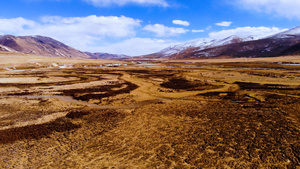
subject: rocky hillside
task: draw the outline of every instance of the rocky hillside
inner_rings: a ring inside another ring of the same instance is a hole
[[[26,54],[30,54],[37,55],[54,57],[73,58],[91,58],[88,55],[80,51],[66,45],[60,42],[48,37],[40,36],[21,36],[3,35],[5,36],[0,36],[0,45],[3,47],[0,47],[4,50],[11,49],[18,52]]]

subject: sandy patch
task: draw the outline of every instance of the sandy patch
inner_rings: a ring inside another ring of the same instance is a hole
[[[48,115],[46,115],[42,117],[37,119],[24,122],[17,122],[14,124],[10,126],[7,126],[0,128],[0,130],[4,130],[12,128],[21,127],[32,125],[36,125],[46,123],[54,120],[58,118],[60,118],[66,116],[68,112],[57,112],[59,113],[55,113]]]

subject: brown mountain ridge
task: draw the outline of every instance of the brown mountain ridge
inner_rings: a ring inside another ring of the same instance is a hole
[[[4,48],[8,48],[11,49],[20,53],[37,55],[44,56],[54,57],[73,58],[91,58],[87,54],[64,44],[60,42],[49,37],[39,36],[22,36],[2,35],[4,36],[0,36],[0,43],[3,47],[2,46],[3,51],[8,50]]]

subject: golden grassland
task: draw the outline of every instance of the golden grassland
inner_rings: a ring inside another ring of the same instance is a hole
[[[2,53],[0,67],[0,168],[193,168],[300,168],[300,56],[292,56],[273,58],[252,58],[192,60],[171,61],[163,60],[126,62],[114,61],[52,58],[15,54]],[[156,64],[147,64],[143,62],[151,62]]]

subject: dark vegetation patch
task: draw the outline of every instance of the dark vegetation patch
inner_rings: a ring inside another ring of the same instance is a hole
[[[174,76],[176,74],[161,73],[157,74],[151,74],[143,75],[145,74],[141,75],[138,75],[137,77],[146,79],[153,78],[170,78]]]
[[[63,90],[60,92],[63,92],[63,95],[71,96],[76,97],[76,95],[81,94],[96,92],[106,92],[111,90],[115,88],[119,88],[122,87],[123,84],[121,82],[120,84],[110,85],[96,86],[88,88],[76,89]]]
[[[150,70],[146,70],[140,69],[138,70],[128,70],[125,72],[132,73],[145,74],[151,74],[151,71]]]
[[[128,86],[127,87],[119,90],[113,91],[115,90],[110,90],[103,94],[87,94],[82,96],[76,97],[74,98],[77,99],[87,101],[91,99],[99,99],[107,97],[115,96],[120,94],[129,93],[134,90],[138,88],[138,86],[132,83],[128,82],[127,82],[124,84]]]
[[[281,106],[285,106],[289,105],[292,106],[293,104],[297,104],[300,99],[298,98],[300,97],[292,97],[283,95],[271,94],[267,94],[265,95],[266,97],[266,102],[270,105],[274,105],[274,107]],[[298,112],[299,114],[299,118],[300,116],[299,110],[297,110],[293,112],[290,113],[296,113]],[[300,107],[298,107],[299,108],[300,110]]]
[[[16,73],[12,73],[8,75],[13,76],[28,77],[46,77],[46,72],[40,71],[36,71],[34,72],[28,72]]]
[[[199,85],[193,84],[189,81],[183,78],[171,78],[173,79],[169,79],[168,82],[165,82],[159,85],[162,87],[173,89],[189,89],[197,87]]]
[[[101,129],[105,129],[106,131],[118,125],[117,124],[117,123],[123,120],[126,116],[125,114],[117,112],[118,111],[112,110],[105,110],[87,109],[83,109],[81,110],[76,110],[69,112],[66,116],[67,118],[74,119],[81,119],[82,121],[82,127],[85,128],[91,128],[93,133],[94,132],[97,132],[97,128],[93,128],[92,126],[101,126]],[[87,132],[91,132],[92,131],[85,131]]]
[[[126,72],[130,73],[132,75],[137,75],[137,77],[146,79],[153,78],[168,78],[172,77],[177,74],[184,72],[187,72],[183,70],[131,70]]]
[[[263,73],[261,72],[257,73],[253,72],[249,72],[246,74],[257,76],[265,77],[278,78],[282,78],[286,77],[286,75],[273,73]]]
[[[238,92],[207,92],[205,93],[201,93],[196,95],[199,96],[203,96],[209,98],[207,99],[212,99],[229,100],[239,102],[248,102],[250,98],[257,100],[257,99],[246,94],[242,94],[241,96]]]
[[[134,84],[129,82],[125,82],[125,83],[113,85],[108,85],[95,87],[89,88],[79,89],[63,90],[63,95],[71,96],[77,100],[88,101],[91,99],[100,99],[106,97],[115,96],[119,94],[128,93],[138,88],[138,86]],[[126,87],[119,90],[112,90],[115,88],[119,88],[123,86],[124,85],[126,85]],[[96,92],[106,92],[102,94],[92,94]]]
[[[109,128],[116,127],[118,122],[122,121],[126,116],[127,115],[118,112],[114,110],[103,110],[101,111],[93,111],[88,115],[82,117],[83,120],[86,120],[87,124],[88,125],[92,123],[102,123],[103,128],[104,127],[106,126]]]
[[[22,91],[20,92],[8,93],[7,96],[20,96],[33,95],[38,93],[36,92]]]
[[[55,121],[47,123],[36,125],[32,125],[23,127],[13,128],[5,130],[0,130],[0,144],[7,144],[22,140],[32,140],[30,139],[38,140],[46,137],[47,138],[53,137],[55,133],[61,133],[65,138],[67,134],[75,133],[78,131],[82,132],[83,129],[86,139],[92,139],[90,138],[108,131],[117,126],[118,122],[122,121],[126,116],[126,115],[118,112],[114,110],[102,110],[84,109],[82,110],[74,110],[69,112],[65,117],[57,119]],[[81,121],[80,124],[73,124],[72,121],[74,119],[78,119]]]
[[[90,111],[84,110],[74,110],[70,112],[65,116],[68,118],[75,119],[79,119],[86,115],[89,115],[90,113]]]
[[[287,97],[287,96],[275,94],[265,94],[266,100],[267,101],[275,99],[278,100],[279,99],[283,99]]]
[[[257,83],[243,82],[235,82],[235,84],[239,85],[240,89],[244,90],[251,89],[249,90],[253,89],[268,90],[272,89],[281,90],[300,90],[300,86],[291,86],[275,84],[261,84]]]
[[[210,65],[213,65],[218,67],[231,68],[242,68],[257,69],[261,69],[278,70],[299,70],[299,66],[285,65],[280,65],[276,63],[254,63],[256,62],[250,63],[237,62],[234,62],[230,63],[221,63],[223,64],[215,63],[210,63]]]
[[[207,93],[201,93],[196,95],[199,96],[205,96],[209,97],[212,96],[210,97],[216,96],[220,96],[220,94],[224,94],[229,95],[227,94],[234,95],[235,95],[235,92],[205,92]]]
[[[205,82],[199,81],[201,80],[189,81],[183,78],[172,78],[167,81],[159,85],[162,87],[177,90],[195,91],[208,90],[212,89],[216,89],[222,87],[221,85],[215,85]]]
[[[65,74],[70,74],[70,73],[82,75],[83,74],[100,74],[98,73],[103,74],[109,73],[111,72],[110,70],[100,69],[95,69],[91,68],[93,69],[87,68],[75,68],[67,70],[65,69],[61,69],[57,72],[61,72]],[[73,71],[76,70],[75,72]]]
[[[50,137],[50,135],[54,132],[63,132],[73,130],[78,128],[81,126],[72,123],[62,118],[61,118],[51,122],[47,123],[38,125],[33,125],[22,127],[15,128],[4,130],[0,130],[0,143],[3,144],[11,143],[19,140],[36,139],[40,139],[44,137]]]
[[[80,119],[82,123],[81,124],[81,128],[77,134],[83,134],[86,140],[87,139],[88,140],[93,138],[96,136],[101,135],[110,130],[118,126],[119,122],[121,122],[126,116],[125,114],[118,112],[114,110],[95,110],[85,109],[87,110],[83,110],[76,112],[72,112],[68,115],[70,119]]]
[[[171,73],[175,73],[186,72],[186,70],[174,70],[170,69],[156,70],[151,70],[141,69],[138,69],[134,70],[123,70],[129,73],[133,73],[148,74],[158,74],[162,73],[162,74],[166,73],[170,74]]]

